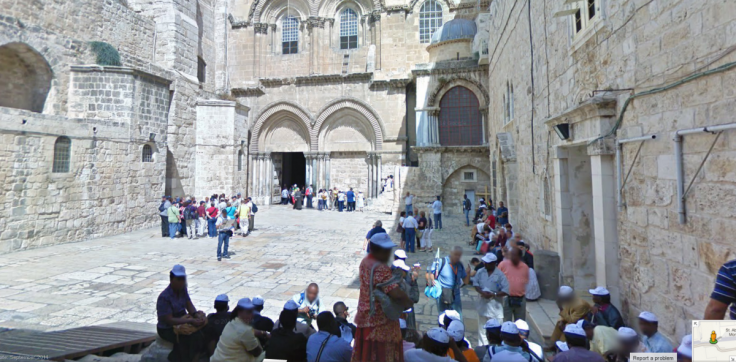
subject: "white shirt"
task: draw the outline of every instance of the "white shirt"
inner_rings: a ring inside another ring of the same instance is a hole
[[[404,361],[407,362],[454,362],[454,360],[447,356],[438,356],[430,353],[421,349],[412,349],[404,352]]]
[[[476,224],[476,228],[478,233],[482,233],[485,225],[485,223],[483,222]]]
[[[442,211],[442,202],[438,200],[436,200],[432,205],[434,215],[435,214],[440,214]]]
[[[288,190],[284,189],[283,189],[281,193],[281,197],[283,198],[287,198],[288,196]]]
[[[249,211],[250,216],[256,215],[255,214],[252,210],[253,205],[252,201],[248,201],[250,202],[246,203],[246,206],[250,212]]]
[[[345,197],[344,193],[340,192],[339,194],[338,192],[338,201],[344,201]]]
[[[405,204],[407,205],[411,205],[413,204],[413,200],[414,196],[412,195],[405,197]]]
[[[404,220],[402,226],[404,229],[411,228],[415,229],[418,228],[418,224],[416,220],[413,216],[407,216]]]

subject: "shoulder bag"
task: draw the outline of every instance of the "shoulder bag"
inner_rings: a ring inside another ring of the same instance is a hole
[[[389,320],[398,320],[400,317],[404,309],[397,303],[392,300],[389,295],[383,292],[380,287],[398,283],[395,276],[383,283],[375,284],[374,286],[374,274],[375,268],[380,264],[376,263],[371,269],[370,280],[370,315],[375,314],[375,300],[377,299],[381,305],[383,312]]]

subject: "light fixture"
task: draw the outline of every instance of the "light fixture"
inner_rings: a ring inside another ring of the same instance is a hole
[[[149,136],[149,141],[154,141],[156,136],[156,134],[154,133],[150,133]]]
[[[554,126],[554,129],[560,139],[564,141],[564,140],[568,140],[570,136],[570,127],[569,123],[561,123]]]

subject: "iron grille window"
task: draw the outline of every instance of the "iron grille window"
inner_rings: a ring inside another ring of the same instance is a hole
[[[71,140],[67,137],[59,137],[56,141],[54,147],[54,153],[52,171],[54,173],[65,173],[69,172],[70,168],[70,160]]]
[[[150,145],[144,145],[142,151],[142,162],[153,162],[152,155],[153,154],[152,149]]]
[[[291,16],[293,17],[285,17],[282,22],[282,54],[294,54],[298,53],[298,18]]]
[[[354,10],[347,8],[342,11],[340,15],[340,49],[354,49],[358,47],[358,19],[357,14]]]
[[[242,171],[243,157],[243,152],[242,150],[238,152],[237,170],[240,171]]]
[[[475,181],[475,172],[471,171],[465,171],[463,174],[463,180],[466,181]]]
[[[451,89],[445,94],[440,102],[439,126],[440,145],[447,146],[474,145],[481,145],[483,141],[482,119],[477,98],[468,88],[458,86]]]
[[[430,0],[423,4],[420,10],[419,25],[420,39],[420,43],[429,43],[434,32],[442,26],[442,9],[438,2]]]
[[[198,81],[201,83],[205,83],[206,79],[206,64],[202,58],[198,56],[198,66],[197,73]]]

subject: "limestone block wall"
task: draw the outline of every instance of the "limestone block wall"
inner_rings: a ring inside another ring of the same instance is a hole
[[[367,195],[369,174],[369,166],[367,162],[365,153],[337,152],[333,152],[330,156],[330,169],[331,187],[336,187],[340,190],[346,191],[352,187],[354,192],[362,191]]]
[[[159,221],[157,209],[163,191],[165,156],[161,152],[164,142],[154,144],[153,162],[141,162],[141,153],[144,142],[131,140],[129,125],[107,120],[73,119],[8,108],[0,108],[0,115],[4,120],[0,134],[1,141],[0,156],[0,181],[3,186],[0,201],[3,210],[0,219],[0,253],[127,232],[156,225]],[[71,138],[71,152],[70,173],[51,173],[54,147],[57,137],[62,135]]]
[[[675,82],[691,74],[735,61],[736,55],[728,50],[734,43],[734,29],[728,26],[736,17],[736,4],[728,1],[705,2],[684,0],[639,4],[633,1],[602,2],[601,19],[586,33],[574,37],[570,18],[552,16],[564,7],[531,2],[532,22],[531,35],[535,58],[530,57],[530,27],[505,28],[502,20],[527,16],[525,8],[513,7],[513,0],[498,0],[491,4],[489,87],[492,93],[488,122],[492,133],[509,132],[516,146],[516,163],[508,165],[497,159],[500,175],[508,168],[517,168],[515,207],[511,209],[511,220],[534,247],[557,251],[570,240],[557,240],[556,213],[547,219],[539,213],[539,191],[544,177],[555,178],[556,145],[566,145],[543,122],[576,107],[596,90],[613,90],[602,94],[615,100],[614,111],[607,122],[612,126],[630,94]],[[660,331],[675,341],[689,332],[690,320],[700,319],[713,287],[714,278],[721,263],[734,257],[735,247],[726,241],[733,232],[736,222],[729,200],[736,194],[736,180],[730,170],[735,146],[731,132],[721,135],[701,174],[697,176],[687,202],[688,221],[685,225],[678,224],[672,133],[679,129],[733,122],[733,95],[728,89],[736,73],[731,70],[692,81],[667,91],[635,99],[629,106],[615,135],[620,139],[647,134],[657,134],[658,138],[643,145],[624,191],[626,206],[618,214],[619,255],[620,273],[620,308],[633,326],[640,310],[649,310],[661,316]],[[715,136],[704,134],[685,137],[685,179],[689,182]],[[610,130],[605,123],[587,125],[572,129],[573,139],[584,144]],[[509,84],[513,84],[513,116],[510,122],[505,121],[505,97]],[[632,164],[637,144],[624,146],[625,170]],[[552,204],[558,204],[558,190],[550,194]],[[594,195],[609,198],[613,195]]]

